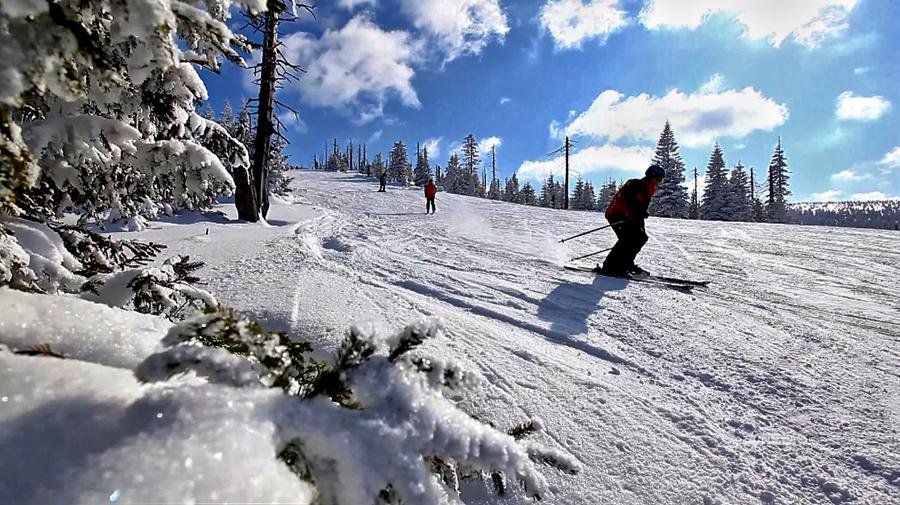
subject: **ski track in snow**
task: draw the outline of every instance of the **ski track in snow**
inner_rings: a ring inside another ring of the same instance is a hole
[[[650,240],[639,260],[649,270],[667,275],[712,280],[714,284],[691,294],[562,270],[566,258],[611,246],[612,233],[602,232],[560,246],[557,238],[597,226],[599,213],[562,212],[438,194],[438,214],[426,217],[421,190],[394,188],[378,194],[374,180],[343,174],[299,173],[294,184],[301,204],[273,206],[268,225],[208,223],[162,226],[137,235],[169,244],[169,253],[189,254],[209,264],[201,273],[218,299],[318,345],[325,353],[334,350],[352,322],[372,321],[382,332],[396,329],[423,315],[444,318],[448,338],[425,347],[482,374],[485,390],[463,400],[471,413],[500,427],[511,426],[532,415],[545,420],[544,441],[567,450],[585,465],[576,477],[547,472],[556,491],[548,503],[900,503],[900,234],[886,231],[649,219]]]

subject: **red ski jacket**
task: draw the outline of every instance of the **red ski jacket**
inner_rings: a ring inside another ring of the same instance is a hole
[[[427,183],[424,188],[426,198],[431,199],[435,198],[437,190],[436,185],[432,183]]]
[[[657,188],[657,180],[650,178],[629,180],[619,189],[606,210],[605,216],[610,222],[625,221],[636,221],[645,219],[648,215],[650,201]]]

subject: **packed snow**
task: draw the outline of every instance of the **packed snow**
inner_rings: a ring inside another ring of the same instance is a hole
[[[444,334],[423,344],[429,354],[462,365],[482,387],[450,400],[475,417],[501,428],[540,417],[538,441],[582,469],[576,476],[548,469],[546,503],[897,503],[900,499],[900,251],[898,232],[780,225],[649,219],[650,240],[638,262],[653,273],[712,281],[711,287],[686,293],[561,269],[567,258],[611,246],[613,234],[604,231],[561,245],[557,239],[598,226],[599,213],[557,211],[438,193],[436,215],[426,216],[421,189],[392,187],[378,194],[376,180],[342,173],[295,173],[295,202],[274,202],[266,223],[242,224],[229,204],[220,206],[224,215],[185,214],[151,223],[149,229],[119,236],[166,243],[165,256],[187,255],[208,263],[199,273],[216,299],[294,337],[311,341],[322,355],[335,350],[353,323],[375,335],[392,335],[408,323],[432,317],[443,321]],[[168,323],[80,300],[0,290],[0,344],[19,349],[45,344],[70,359],[0,353],[0,468],[0,501],[21,503],[202,502],[307,503],[313,491],[275,458],[286,417],[301,423],[317,409],[338,426],[366,426],[367,420],[320,405],[290,411],[278,390],[235,388],[204,382],[141,384],[133,373],[143,359],[161,352]],[[373,403],[429,390],[426,384],[396,382],[386,391],[373,386],[391,370],[374,368],[358,394]],[[449,438],[404,443],[464,452],[451,433],[438,430]],[[441,426],[469,421],[438,410],[419,420]],[[462,487],[466,503],[494,503],[502,499]],[[382,455],[392,438],[360,447],[361,454]],[[523,493],[512,493],[505,503],[530,503]],[[90,317],[109,321],[109,327],[89,329]],[[334,449],[335,439],[324,438],[320,449]],[[385,473],[397,467],[371,460]],[[516,465],[486,452],[481,457]]]

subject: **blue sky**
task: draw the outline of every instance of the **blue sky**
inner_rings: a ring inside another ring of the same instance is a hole
[[[702,175],[714,141],[723,145],[729,166],[739,161],[764,171],[778,136],[782,136],[791,171],[794,201],[900,197],[900,2],[888,0],[804,0],[800,2],[749,0],[337,0],[317,6],[317,17],[283,28],[287,54],[309,72],[278,97],[301,111],[301,121],[289,125],[289,151],[295,163],[308,164],[330,138],[368,142],[368,153],[387,152],[394,140],[432,145],[432,161],[442,165],[467,133],[474,133],[486,147],[496,143],[500,178],[518,172],[520,178],[536,180],[563,169],[561,161],[547,157],[568,133],[577,143],[572,170],[595,182],[634,176],[648,166],[653,146],[666,118],[672,121],[688,170],[697,165]],[[253,94],[241,69],[232,66],[219,75],[205,74],[213,107],[219,110],[226,99],[236,105]]]

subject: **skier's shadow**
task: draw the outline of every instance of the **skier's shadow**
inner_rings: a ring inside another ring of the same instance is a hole
[[[592,283],[580,283],[566,281],[556,287],[542,300],[538,306],[537,316],[544,321],[550,322],[553,331],[568,335],[575,335],[587,332],[588,328],[588,320],[593,313],[602,308],[601,302],[606,292],[623,290],[627,284],[627,280],[594,276]]]

